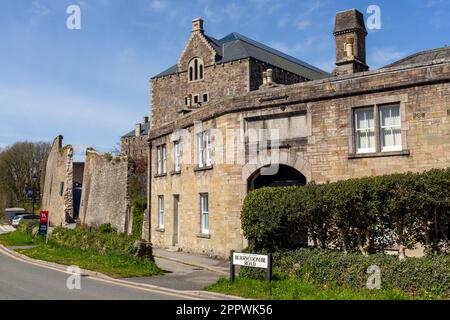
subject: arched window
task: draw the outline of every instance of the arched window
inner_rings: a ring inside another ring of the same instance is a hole
[[[193,81],[202,80],[204,75],[204,67],[202,59],[198,58],[195,58],[190,61],[188,71],[189,69],[189,81]]]

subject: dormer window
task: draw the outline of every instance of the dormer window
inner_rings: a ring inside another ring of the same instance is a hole
[[[194,81],[203,80],[204,70],[203,60],[199,58],[195,58],[190,61],[188,69],[188,74],[189,80],[190,82]]]

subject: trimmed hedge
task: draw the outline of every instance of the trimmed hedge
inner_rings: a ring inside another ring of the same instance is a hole
[[[400,245],[400,254],[403,259],[404,248],[410,248],[415,244],[420,243],[424,245],[428,252],[437,252],[449,250],[450,218],[450,168],[442,170],[433,170],[422,173],[409,173],[354,179],[321,185],[312,184],[302,187],[265,188],[252,191],[245,199],[241,216],[244,235],[249,239],[256,250],[292,250],[306,245],[304,240],[308,235],[316,248],[332,248],[348,252],[360,251],[365,254],[380,252],[394,243]]]
[[[450,298],[450,256],[442,254],[423,258],[407,258],[400,262],[395,256],[379,254],[372,255],[368,257],[353,253],[347,254],[337,251],[325,249],[311,249],[303,248],[295,251],[274,253],[273,257],[275,272],[279,277],[293,277],[320,285],[341,286],[358,289],[365,288],[369,276],[366,272],[369,266],[376,265],[381,269],[381,289],[395,289],[412,294],[432,298]],[[240,277],[262,279],[264,270],[249,268],[241,268]]]

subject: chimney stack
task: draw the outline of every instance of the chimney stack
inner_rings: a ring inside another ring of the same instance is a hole
[[[333,32],[336,42],[336,67],[333,73],[336,76],[367,71],[369,68],[366,63],[366,41],[367,31],[365,26],[364,17],[362,13],[355,9],[339,12],[336,15],[334,32]]]
[[[203,20],[201,18],[197,18],[192,21],[192,32],[199,32],[203,34],[204,33],[203,24]]]
[[[137,123],[135,126],[135,135],[136,137],[140,137],[141,135],[141,123]]]
[[[149,117],[148,116],[144,116],[143,119],[143,123],[144,125],[148,123],[149,121]]]

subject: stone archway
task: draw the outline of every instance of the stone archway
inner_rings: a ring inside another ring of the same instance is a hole
[[[311,181],[311,166],[308,161],[303,158],[303,154],[299,152],[291,152],[287,150],[280,150],[279,155],[276,162],[280,168],[284,167],[289,167],[292,169],[288,169],[292,174],[295,177],[298,173],[304,177],[304,182],[306,183]],[[272,160],[269,156],[265,159],[258,159],[258,161],[250,161],[243,167],[242,172],[242,183],[244,195],[248,194],[249,188],[248,184],[251,179],[258,175],[261,169],[268,166],[272,164]],[[283,172],[282,175],[288,175],[289,177],[289,172]],[[303,182],[303,179],[298,178],[297,180]]]
[[[248,178],[247,183],[247,190],[249,191],[260,188],[265,187],[271,187],[294,186],[302,186],[306,184],[306,177],[300,172],[294,168],[286,165],[280,164],[276,170],[274,170],[273,174],[264,174],[264,168],[261,168],[256,171]]]

